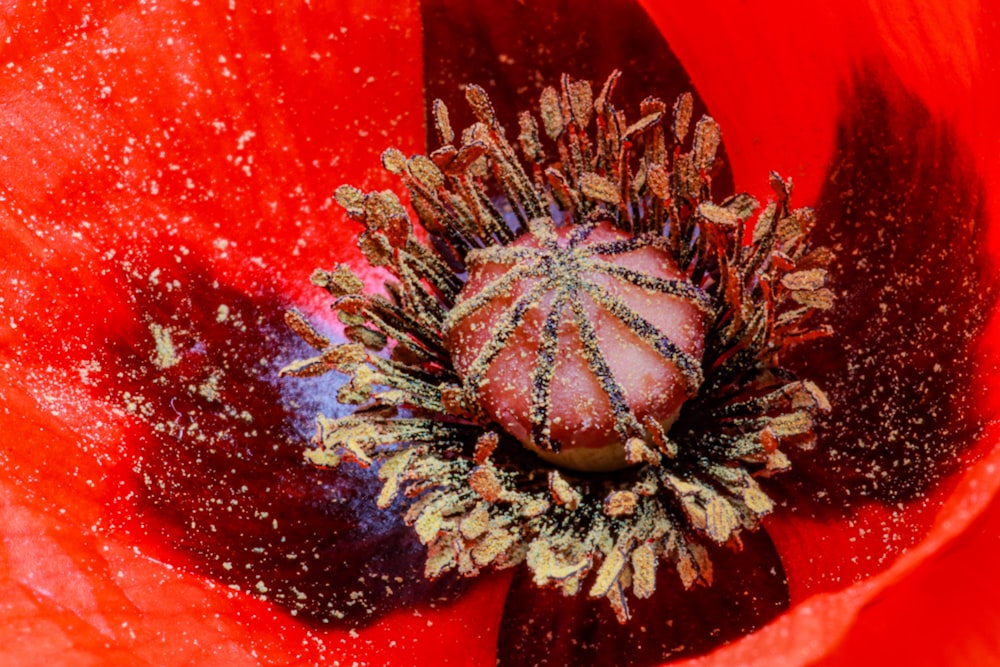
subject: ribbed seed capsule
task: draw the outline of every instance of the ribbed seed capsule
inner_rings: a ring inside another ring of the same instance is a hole
[[[667,251],[599,221],[595,226],[553,229],[549,220],[505,248],[488,249],[470,254],[470,276],[448,320],[446,343],[457,371],[473,397],[498,424],[545,459],[556,464],[580,470],[612,470],[627,466],[625,442],[644,433],[642,421],[650,418],[669,428],[687,397],[696,392],[701,380],[701,360],[705,331],[704,296],[685,279]]]

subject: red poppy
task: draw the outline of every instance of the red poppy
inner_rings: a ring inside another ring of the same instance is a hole
[[[181,2],[4,8],[0,108],[2,372],[0,507],[0,664],[494,664],[520,606],[509,574],[427,583],[419,575],[418,548],[402,527],[358,511],[370,489],[364,476],[335,478],[305,466],[299,457],[313,411],[335,409],[318,385],[275,383],[274,370],[298,353],[279,316],[292,303],[321,317],[326,306],[307,282],[313,267],[357,259],[352,225],[330,199],[343,181],[368,189],[395,187],[376,157],[386,145],[417,153],[425,148],[424,94],[445,95],[474,74],[502,109],[522,109],[561,71],[601,79],[618,66],[653,87],[683,71],[722,127],[735,186],[763,195],[769,169],[796,179],[796,204],[814,204],[828,226],[819,234],[837,250],[843,305],[834,316],[838,335],[804,357],[839,404],[819,449],[795,460],[795,472],[770,487],[783,506],[766,525],[788,579],[788,609],[755,633],[687,660],[692,664],[1000,664],[1000,581],[991,562],[1000,536],[1000,454],[995,427],[997,368],[996,272],[1000,178],[995,10],[971,1],[928,7],[906,2],[850,2],[828,10],[795,3],[649,3],[641,9],[623,0],[508,10],[444,1],[384,8],[362,1],[284,7]]]

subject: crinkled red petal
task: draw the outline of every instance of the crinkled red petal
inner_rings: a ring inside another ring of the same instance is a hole
[[[488,608],[505,581],[487,579],[447,611],[398,612],[391,622],[363,634],[313,630],[257,597],[279,593],[322,602],[324,568],[349,568],[326,552],[337,524],[351,523],[349,557],[355,590],[376,551],[403,568],[371,590],[386,599],[407,589],[421,554],[388,554],[380,545],[403,528],[361,524],[348,518],[367,482],[335,489],[299,463],[287,444],[309,437],[308,419],[289,420],[291,397],[273,383],[282,308],[318,302],[307,279],[314,267],[357,257],[351,225],[330,202],[333,190],[345,180],[374,188],[384,184],[378,156],[384,143],[415,151],[423,142],[419,15],[414,4],[395,6],[388,16],[364,2],[324,5],[106,3],[84,11],[62,6],[5,8],[0,180],[3,234],[0,250],[3,313],[3,470],[0,480],[0,574],[7,594],[2,609],[0,661],[6,664],[74,663],[131,664],[317,664],[379,655],[392,663],[464,642],[469,656],[492,660],[496,622],[462,610]],[[347,615],[365,607],[364,601],[339,600]],[[295,497],[296,512],[272,500],[284,493]],[[285,472],[266,462],[269,452],[290,465]],[[264,557],[263,547],[277,547],[281,558]],[[193,571],[216,574],[220,584]]]

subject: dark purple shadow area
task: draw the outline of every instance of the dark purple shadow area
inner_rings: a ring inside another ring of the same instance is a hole
[[[509,593],[498,645],[498,655],[500,667],[588,667],[598,665],[637,667],[659,664],[663,661],[701,653],[752,631],[787,608],[788,594],[780,559],[765,532],[744,535],[744,550],[738,553],[726,548],[715,548],[710,551],[715,579],[713,586],[684,590],[675,569],[663,564],[657,573],[657,588],[652,599],[628,601],[634,617],[625,626],[618,623],[607,601],[588,599],[585,591],[573,597],[565,597],[558,590],[537,588],[523,567],[515,578]]]
[[[972,148],[959,143],[951,129],[896,83],[870,71],[859,75],[843,100],[836,155],[817,209],[816,243],[830,246],[836,252],[831,281],[839,300],[828,319],[836,335],[800,350],[795,365],[827,390],[835,409],[822,426],[820,448],[795,460],[795,473],[775,479],[783,484],[795,481],[800,498],[824,491],[837,508],[868,497],[888,502],[913,499],[954,471],[988,419],[977,411],[984,390],[973,382],[975,362],[971,346],[982,333],[986,316],[996,302],[998,276],[987,258],[983,186],[973,167]]]
[[[633,0],[543,0],[535,2],[478,2],[474,0],[427,0],[420,5],[424,28],[425,89],[427,105],[428,148],[439,147],[430,102],[440,98],[447,104],[453,128],[459,132],[475,120],[464,98],[464,85],[475,83],[486,89],[511,142],[518,136],[518,113],[529,109],[536,117],[540,92],[550,85],[558,89],[563,74],[590,81],[596,96],[613,69],[623,70],[611,102],[632,120],[639,120],[639,105],[646,97],[658,97],[671,106],[679,95],[689,91],[694,97],[694,119],[708,112],[688,74],[643,9]],[[713,183],[720,193],[732,193],[733,181],[723,145],[719,152],[720,170]]]
[[[464,590],[465,582],[452,577],[429,583],[423,576],[424,550],[396,513],[375,510],[378,486],[374,472],[347,466],[335,472],[306,465],[302,457],[313,431],[312,418],[320,409],[335,415],[334,388],[329,381],[279,380],[276,371],[285,362],[309,352],[281,322],[286,305],[266,290],[252,295],[227,287],[189,255],[178,263],[174,249],[164,247],[133,256],[129,272],[121,272],[122,291],[135,296],[131,320],[112,322],[107,332],[111,361],[102,390],[133,417],[127,445],[133,454],[138,497],[125,507],[124,526],[168,548],[183,566],[282,605],[299,618],[318,623],[354,627],[365,625],[396,608],[441,602]],[[155,274],[155,285],[145,277]]]

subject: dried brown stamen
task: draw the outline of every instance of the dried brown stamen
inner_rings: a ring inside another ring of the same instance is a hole
[[[541,125],[528,113],[520,117],[522,165],[481,89],[470,85],[467,95],[478,122],[464,132],[458,147],[444,104],[435,103],[434,114],[444,146],[425,158],[386,150],[382,162],[405,181],[422,226],[434,240],[436,250],[416,239],[407,211],[393,194],[338,188],[336,199],[365,229],[358,242],[369,262],[395,274],[385,297],[362,292],[362,283],[345,267],[314,274],[314,282],[330,291],[350,344],[333,344],[294,313],[288,322],[318,353],[285,369],[286,374],[307,376],[333,370],[350,376],[338,397],[360,409],[344,419],[319,418],[319,432],[309,458],[320,465],[377,465],[383,485],[379,508],[405,497],[405,518],[428,549],[427,577],[454,569],[466,575],[526,563],[538,584],[607,599],[624,623],[629,616],[627,591],[641,598],[653,595],[659,562],[671,562],[686,587],[712,582],[705,542],[738,545],[741,530],[754,530],[773,505],[755,479],[789,467],[783,447],[812,445],[812,415],[830,408],[820,389],[780,368],[786,347],[826,333],[813,316],[832,304],[824,267],[830,254],[807,247],[812,212],[788,208],[791,184],[771,175],[775,198],[751,224],[758,203],[744,194],[713,203],[709,188],[721,135],[715,121],[703,117],[690,133],[692,101],[683,95],[673,107],[673,126],[665,127],[667,105],[652,99],[643,104],[643,118],[632,124],[609,102],[618,74],[614,73],[595,100],[588,83],[563,78],[561,89],[547,88],[541,98]],[[521,380],[528,388],[526,440],[544,452],[557,448],[553,399],[564,341],[576,340],[579,366],[591,374],[611,413],[607,430],[629,468],[612,475],[584,475],[551,466],[520,449],[484,397],[491,370],[528,321],[536,332],[531,369]],[[687,401],[675,420],[637,410],[605,347],[607,336],[596,322],[612,321],[635,345],[676,366]],[[617,291],[621,286],[685,304],[705,326],[699,355],[689,352]],[[491,313],[490,336],[462,362],[451,337],[466,323]],[[622,261],[631,253],[668,255],[677,275],[637,270]],[[469,287],[479,270],[486,273],[475,289]],[[743,244],[750,223],[753,243]],[[548,215],[558,209],[559,225]]]

